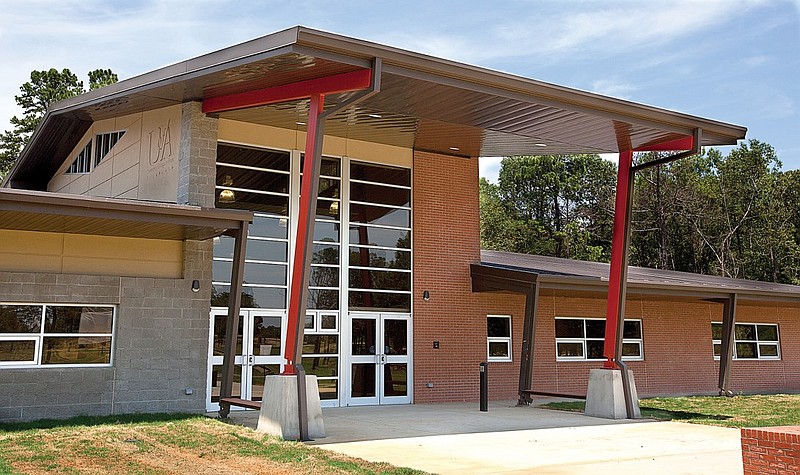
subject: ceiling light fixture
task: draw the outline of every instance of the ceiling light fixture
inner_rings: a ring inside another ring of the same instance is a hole
[[[535,143],[534,145],[538,147],[545,147],[548,145],[544,143]]]
[[[449,147],[450,150],[454,151],[458,151],[461,149],[458,147]]]
[[[226,188],[220,192],[219,197],[219,202],[226,204],[235,203],[236,199],[234,191]],[[233,181],[231,175],[225,175],[222,186],[229,187],[233,185]]]

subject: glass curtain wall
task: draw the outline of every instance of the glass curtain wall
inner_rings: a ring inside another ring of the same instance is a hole
[[[342,351],[343,306],[354,312],[411,312],[411,170],[365,163],[342,158],[323,157],[316,209],[312,260],[306,318],[303,361],[307,374],[317,375],[322,400],[339,400]],[[300,152],[280,151],[219,142],[217,153],[216,207],[252,210],[256,214],[248,233],[241,307],[245,309],[263,309],[283,316],[280,328],[270,319],[270,331],[279,334],[285,324],[289,277],[293,248],[291,241],[296,225],[304,157]],[[214,239],[212,307],[228,307],[234,240],[225,236]],[[221,356],[225,314],[214,317],[215,337],[212,358]],[[272,344],[270,354],[280,355],[280,345]],[[347,254],[343,254],[343,238],[348,240]],[[240,327],[240,338],[248,331]]]

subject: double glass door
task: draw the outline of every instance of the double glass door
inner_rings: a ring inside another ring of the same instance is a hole
[[[350,337],[348,405],[409,404],[411,400],[409,384],[411,380],[409,351],[410,345],[410,320],[408,315],[400,314],[350,314]]]
[[[284,338],[283,331],[285,314],[280,312],[257,310],[241,310],[234,364],[234,372],[232,396],[248,400],[261,401],[264,382],[266,375],[278,375],[282,370],[282,353],[281,343]],[[211,310],[211,339],[210,344],[207,411],[215,411],[219,409],[218,404],[222,379],[222,368],[224,349],[227,309],[220,308]]]

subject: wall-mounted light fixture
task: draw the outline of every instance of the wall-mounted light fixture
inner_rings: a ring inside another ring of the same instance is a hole
[[[219,202],[228,204],[236,201],[235,193],[231,190],[226,188],[221,191],[219,195]],[[233,186],[233,181],[231,175],[225,175],[222,185],[228,187]]]
[[[428,290],[424,290],[422,296],[424,301],[429,301],[430,299],[430,293]]]
[[[196,293],[199,292],[200,288],[200,284],[199,280],[193,280],[192,283],[191,288],[192,292]]]

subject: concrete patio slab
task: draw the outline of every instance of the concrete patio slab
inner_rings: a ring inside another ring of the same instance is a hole
[[[738,429],[669,422],[611,420],[588,417],[581,414],[530,407],[514,407],[512,402],[493,402],[487,412],[478,412],[478,404],[423,404],[399,406],[330,408],[323,410],[328,437],[310,442],[322,448],[377,462],[385,462],[440,474],[598,474],[602,473],[629,474],[653,473],[670,474],[743,473]],[[234,422],[254,426],[258,413],[231,413]]]

